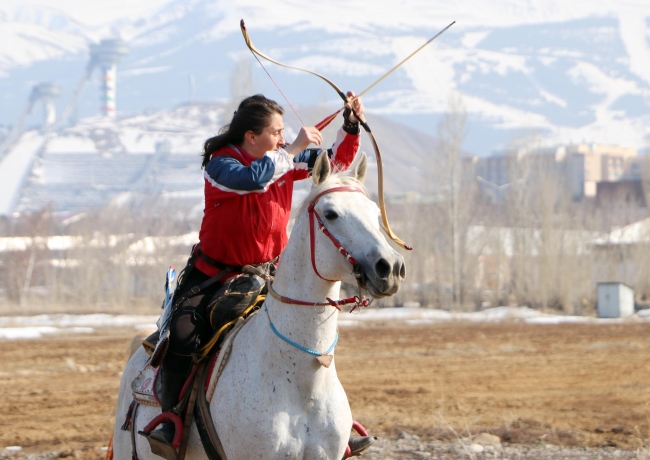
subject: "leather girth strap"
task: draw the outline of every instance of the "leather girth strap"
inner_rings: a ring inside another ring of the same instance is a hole
[[[198,387],[197,398],[194,410],[195,422],[204,448],[208,458],[212,460],[227,460],[222,445],[220,441],[210,413],[209,403],[207,401],[205,385],[204,383],[208,366],[204,366],[200,373],[197,374],[197,382],[201,382]]]

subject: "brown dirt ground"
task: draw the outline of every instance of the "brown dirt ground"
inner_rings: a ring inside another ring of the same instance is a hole
[[[447,439],[481,431],[489,431],[509,442],[596,446],[610,445],[632,450],[642,446],[650,435],[648,420],[650,396],[650,325],[635,323],[615,325],[534,325],[504,323],[500,324],[455,324],[424,326],[401,326],[380,324],[356,328],[342,328],[336,354],[337,369],[352,406],[354,416],[375,434],[392,436],[403,430],[416,433],[426,438]],[[21,445],[26,453],[57,451],[83,458],[103,458],[100,448],[106,445],[111,433],[120,375],[133,331],[119,330],[88,336],[54,337],[38,340],[0,341],[0,446]]]

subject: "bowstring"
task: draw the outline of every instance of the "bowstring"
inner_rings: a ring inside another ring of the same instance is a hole
[[[251,52],[257,61],[283,97],[294,113],[300,121],[303,127],[306,126],[304,122],[286,96],[265,67],[260,60],[254,51],[251,48]]]

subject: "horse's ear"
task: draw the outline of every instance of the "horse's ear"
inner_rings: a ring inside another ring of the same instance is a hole
[[[366,176],[367,168],[367,158],[366,154],[362,150],[357,156],[351,166],[351,175],[359,181],[364,182]]]
[[[318,156],[313,167],[312,172],[312,177],[315,185],[318,185],[324,182],[329,176],[331,171],[330,162],[329,156],[327,150],[323,150]]]

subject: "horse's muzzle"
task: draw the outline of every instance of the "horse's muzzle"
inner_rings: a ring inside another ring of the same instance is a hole
[[[393,295],[398,291],[401,283],[405,277],[405,263],[403,257],[399,254],[395,252],[391,257],[377,257],[370,263],[361,263],[361,271],[359,280],[362,287],[365,287],[373,298],[381,298]]]

